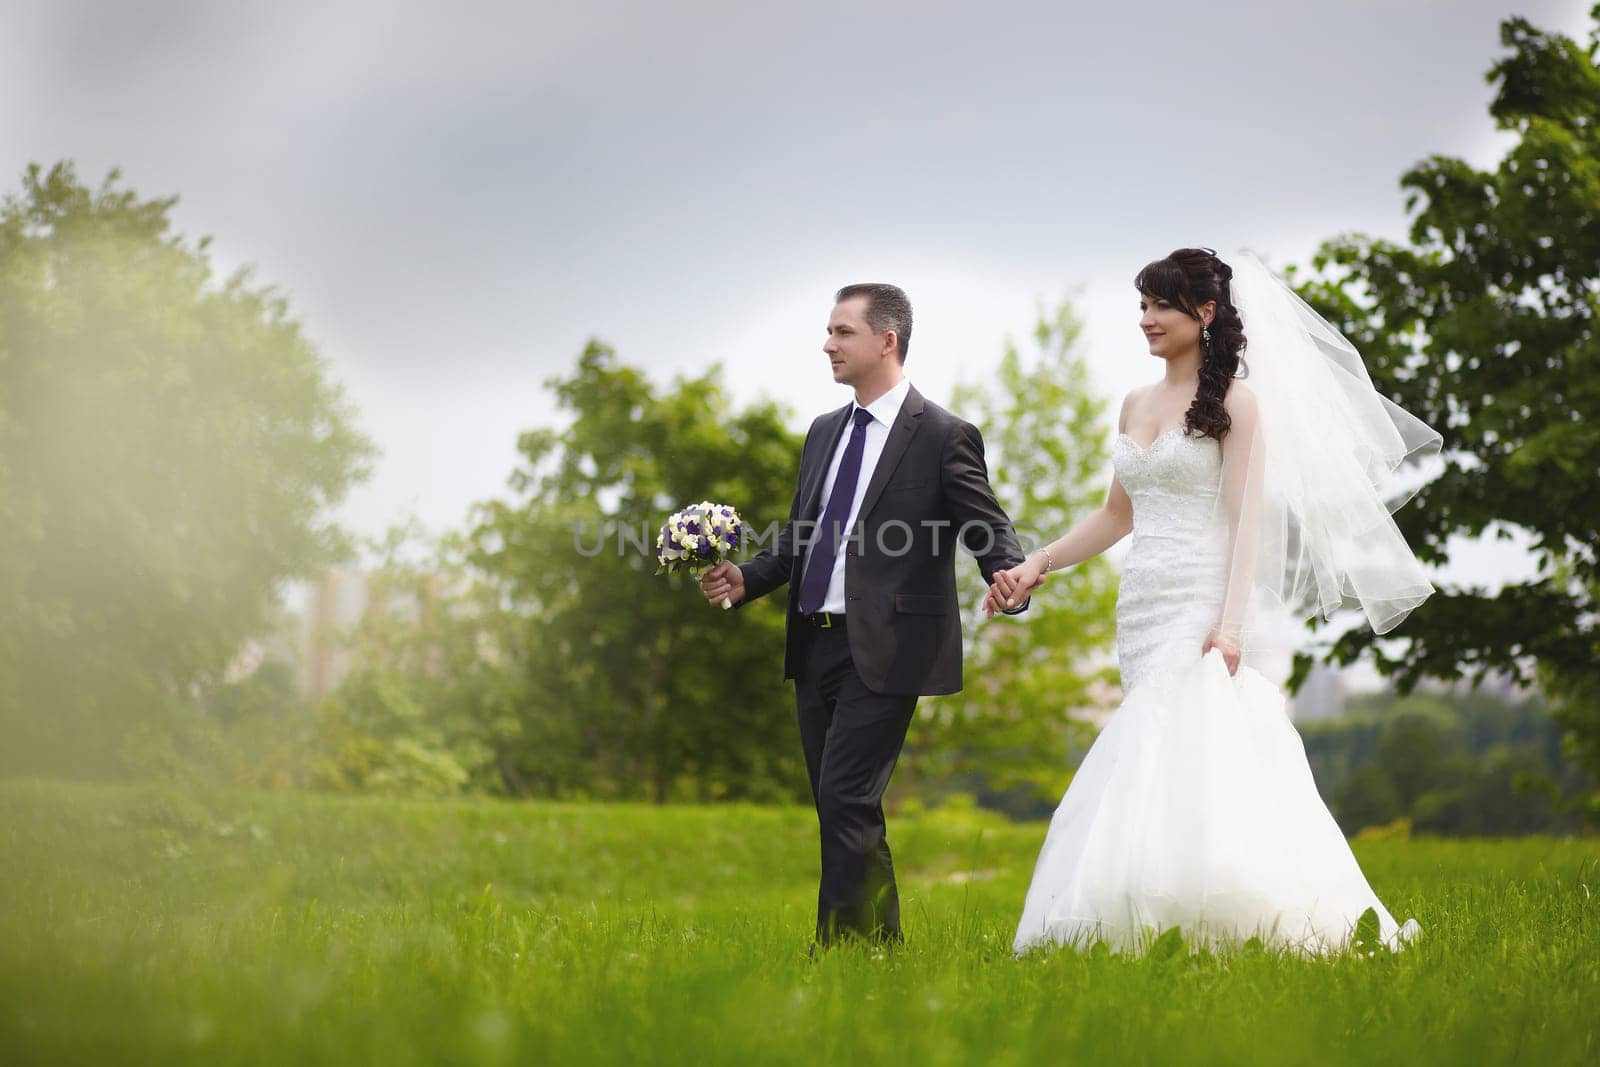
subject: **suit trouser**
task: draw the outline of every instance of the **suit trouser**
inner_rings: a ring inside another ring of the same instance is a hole
[[[803,663],[796,679],[797,720],[820,827],[821,875],[818,899],[817,940],[827,944],[838,932],[849,931],[873,938],[900,939],[899,904],[881,800],[901,750],[918,697],[875,693],[867,687],[855,669],[844,627],[810,630]]]

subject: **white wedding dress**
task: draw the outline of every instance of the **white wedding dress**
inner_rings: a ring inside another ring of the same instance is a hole
[[[1254,938],[1314,954],[1346,947],[1363,912],[1375,909],[1382,939],[1393,946],[1415,934],[1415,922],[1399,925],[1375,895],[1317,790],[1300,739],[1288,718],[1283,691],[1246,660],[1231,678],[1218,652],[1200,656],[1206,636],[1218,622],[1225,591],[1227,538],[1216,517],[1222,455],[1217,441],[1172,430],[1143,448],[1124,434],[1114,442],[1114,469],[1133,503],[1133,530],[1117,603],[1118,650],[1125,700],[1095,741],[1051,820],[1013,943],[1018,954],[1041,943],[1085,945],[1102,940],[1115,950],[1138,950],[1158,933],[1177,926],[1193,941],[1226,946]]]

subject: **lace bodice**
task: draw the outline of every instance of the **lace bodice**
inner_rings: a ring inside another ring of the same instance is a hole
[[[1176,427],[1143,447],[1126,435],[1119,435],[1113,445],[1114,470],[1133,503],[1132,543],[1123,568],[1117,608],[1117,645],[1124,692],[1129,692],[1168,658],[1197,655],[1208,633],[1219,621],[1225,588],[1225,529],[1215,504],[1221,475],[1221,448],[1214,438],[1189,436]]]

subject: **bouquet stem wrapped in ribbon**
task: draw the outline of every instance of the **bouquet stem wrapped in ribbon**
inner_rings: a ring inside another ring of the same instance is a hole
[[[746,526],[731,506],[703,501],[684,508],[669,517],[658,535],[656,546],[659,573],[674,573],[685,571],[697,576],[729,558],[740,547]],[[731,600],[725,597],[720,606],[725,610],[732,608]]]

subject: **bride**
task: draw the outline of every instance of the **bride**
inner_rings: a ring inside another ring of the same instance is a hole
[[[1291,620],[1359,604],[1376,631],[1385,633],[1434,590],[1389,516],[1408,494],[1390,486],[1402,463],[1439,448],[1440,436],[1377,393],[1353,347],[1250,255],[1239,256],[1237,273],[1208,249],[1180,249],[1144,268],[1135,279],[1149,352],[1166,363],[1163,380],[1130,392],[1122,406],[1113,453],[1114,476],[1105,505],[1017,567],[998,574],[983,606],[986,615],[1019,601],[1050,572],[1090,559],[1132,532],[1117,604],[1117,648],[1125,699],[1089,751],[1050,823],[1015,936],[1015,952],[1050,942],[1137,950],[1155,933],[1179,926],[1193,941],[1221,945],[1252,938],[1320,954],[1347,946],[1364,911],[1376,911],[1382,939],[1393,946],[1416,932],[1414,920],[1400,926],[1376,897],[1316,788],[1280,686]]]

